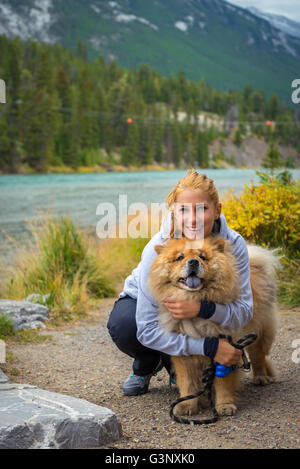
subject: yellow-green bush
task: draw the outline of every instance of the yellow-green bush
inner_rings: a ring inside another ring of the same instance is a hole
[[[271,178],[264,174],[264,181],[257,186],[245,185],[243,193],[236,197],[231,189],[223,198],[223,212],[230,227],[241,234],[246,240],[262,246],[273,248],[281,248],[280,256],[282,268],[278,275],[278,297],[280,304],[290,307],[298,306],[300,302],[299,278],[300,270],[300,182],[294,182],[284,177]],[[282,172],[281,176],[285,176]]]
[[[262,246],[273,247],[282,247],[283,253],[292,258],[300,257],[300,182],[282,185],[279,181],[270,178],[269,181],[255,186],[251,183],[244,186],[244,190],[241,195],[235,196],[232,190],[228,193],[223,206],[223,212],[230,227],[241,234],[246,239]]]

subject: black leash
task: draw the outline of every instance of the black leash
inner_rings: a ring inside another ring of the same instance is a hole
[[[211,358],[211,363],[203,372],[202,382],[204,385],[204,389],[196,393],[178,399],[170,405],[170,417],[175,421],[179,423],[199,425],[204,424],[210,424],[215,422],[218,420],[219,416],[215,408],[212,397],[212,389],[216,368],[215,362]],[[213,417],[199,420],[195,419],[188,419],[174,415],[174,407],[181,402],[198,397],[205,393],[207,391],[210,407],[213,413]],[[238,349],[242,350],[242,355],[243,365],[237,366],[239,365],[234,366],[233,369],[242,368],[246,371],[250,371],[251,365],[243,349],[255,341],[258,335],[254,333],[249,333],[235,343],[233,343],[232,336],[221,334],[217,337],[220,339],[227,339],[232,346]]]

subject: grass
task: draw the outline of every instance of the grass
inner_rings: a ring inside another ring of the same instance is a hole
[[[4,314],[0,314],[0,340],[4,340],[7,342],[13,342],[42,343],[51,340],[51,335],[40,334],[38,329],[26,329],[16,330],[14,327],[13,321],[7,316]]]
[[[13,336],[15,333],[13,322],[9,317],[3,314],[1,314],[0,317],[0,339],[3,340],[8,337]]]
[[[118,238],[118,228],[116,238],[99,239],[77,227],[69,216],[57,217],[43,211],[29,226],[34,241],[30,246],[23,249],[14,260],[12,266],[6,267],[4,260],[1,267],[3,280],[0,286],[0,297],[9,299],[22,300],[34,292],[36,297],[35,301],[46,305],[50,309],[48,325],[55,326],[67,321],[73,321],[86,316],[96,307],[101,298],[116,297],[126,277],[131,271],[139,263],[143,249],[149,238]],[[46,295],[45,301],[41,301],[42,295]]]
[[[44,214],[30,226],[34,241],[29,249],[24,249],[17,257],[12,267],[7,267],[3,273],[4,281],[1,285],[0,297],[20,300],[26,298],[29,294],[34,293],[41,295],[48,295],[47,304],[51,311],[51,320],[55,322],[62,320],[71,320],[83,316],[98,299],[112,296],[116,294],[113,284],[105,274],[105,270],[97,260],[95,253],[91,250],[88,238],[73,222],[69,216],[63,217],[55,217]]]
[[[285,306],[290,307],[300,306],[300,290],[299,286],[300,282],[300,259],[292,259],[285,257],[282,260],[283,267],[281,271],[278,275],[278,301],[281,306]]]
[[[6,343],[46,343],[52,341],[52,336],[48,334],[40,334],[39,329],[26,329],[16,330],[14,326],[13,322],[8,316],[4,314],[0,314],[0,340],[2,340]],[[5,363],[1,365],[1,369],[6,373],[12,376],[18,376],[19,372],[18,368],[14,367],[13,364],[15,362],[15,358],[13,354],[8,350],[6,350]]]

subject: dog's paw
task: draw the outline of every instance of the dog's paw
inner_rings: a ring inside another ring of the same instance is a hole
[[[264,375],[260,376],[254,376],[253,381],[254,384],[259,386],[260,385],[262,386],[270,384],[276,381],[275,378],[276,377],[271,376]]]
[[[194,401],[185,401],[176,405],[174,409],[174,415],[179,416],[188,415],[192,415],[197,414],[198,410],[198,403]]]
[[[228,404],[224,403],[222,404],[216,405],[216,407],[215,407],[218,414],[218,415],[223,416],[230,416],[235,414],[237,410],[237,407],[232,403],[230,404],[229,402]]]

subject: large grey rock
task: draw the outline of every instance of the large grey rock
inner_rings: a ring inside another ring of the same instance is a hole
[[[38,304],[32,303],[28,301],[22,301],[1,299],[0,302],[0,314],[6,314],[13,322],[16,329],[26,329],[40,327],[45,327],[43,321],[48,320],[48,315],[49,309],[45,306]]]
[[[119,438],[122,432],[120,424],[115,414],[107,408],[90,403],[84,400],[61,394],[46,391],[30,385],[22,384],[1,384],[0,389],[0,449],[8,448],[23,449],[35,449],[58,448],[71,449],[78,448],[99,447]]]

